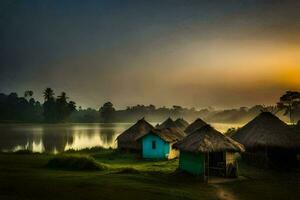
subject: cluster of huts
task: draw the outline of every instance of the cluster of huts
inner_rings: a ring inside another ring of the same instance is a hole
[[[159,124],[154,127],[143,118],[117,137],[118,146],[118,150],[139,151],[144,159],[171,159],[179,157],[179,170],[183,171],[206,178],[210,175],[219,175],[227,177],[237,177],[237,165],[235,153],[239,152],[246,160],[257,164],[270,166],[276,164],[289,166],[297,163],[297,154],[300,148],[300,134],[298,134],[289,126],[274,115],[269,112],[262,112],[250,122],[240,129],[231,137],[226,136],[215,129],[201,119],[197,119],[191,124],[181,118],[174,121],[170,118]]]

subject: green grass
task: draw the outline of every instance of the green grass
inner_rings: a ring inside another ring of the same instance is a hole
[[[59,156],[83,157],[88,156],[92,157],[96,163],[105,165],[107,169],[98,171],[74,171],[64,170],[60,168],[52,169],[47,168],[47,163],[57,156],[49,154],[16,154],[6,153],[0,154],[0,199],[70,199],[74,200],[81,199],[105,199],[109,200],[132,199],[158,200],[189,199],[213,200],[216,199],[248,200],[259,199],[269,200],[294,199],[300,199],[299,192],[299,171],[287,172],[282,172],[268,171],[250,167],[244,164],[240,164],[240,174],[245,177],[237,180],[221,183],[205,184],[190,176],[182,175],[178,175],[174,173],[178,164],[178,160],[164,161],[144,161],[136,154],[125,154],[108,150],[103,150],[96,151],[95,149],[91,151],[87,150],[78,152],[72,151]]]
[[[71,155],[61,155],[57,156],[54,156],[56,157],[50,159],[47,164],[47,167],[55,169],[59,169],[83,171],[102,170],[104,170],[106,167],[103,165],[97,162],[96,161],[96,160],[89,156]]]
[[[299,195],[300,185],[300,173],[299,169],[287,170],[278,171],[263,169],[261,169],[241,163],[240,166],[240,175],[244,176],[247,179],[244,181],[221,184],[222,187],[234,194],[237,199],[276,199],[293,200],[300,199],[300,193]]]
[[[98,149],[98,151],[93,148],[91,149],[85,149],[78,151],[72,151],[64,153],[68,155],[72,154],[73,155],[81,155],[90,156],[94,158],[98,162],[110,167],[108,168],[112,171],[116,171],[130,168],[142,172],[149,172],[172,173],[177,169],[178,165],[178,159],[168,161],[164,160],[158,160],[154,161],[141,159],[139,154],[120,152],[116,151],[112,149]]]

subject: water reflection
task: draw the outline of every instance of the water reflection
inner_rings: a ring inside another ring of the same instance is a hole
[[[94,126],[89,128],[90,129],[84,129],[76,127],[73,130],[74,134],[73,135],[73,141],[67,143],[64,150],[75,149],[81,149],[89,147],[98,146],[105,147],[103,148],[108,148],[110,147],[115,148],[116,146],[116,140],[115,142],[117,135],[118,135],[125,130],[123,127],[119,129],[119,126],[115,124],[95,124]]]
[[[78,149],[89,148],[97,146],[101,146],[107,148],[111,147],[116,149],[116,137],[132,124],[121,123],[101,124],[69,124],[47,125],[34,125],[14,124],[6,125],[4,124],[0,125],[0,151],[14,151],[26,149],[31,150],[34,152],[60,152],[71,149],[80,150]],[[239,124],[226,124],[215,123],[211,124],[218,130],[224,133],[228,128],[242,126]]]
[[[115,148],[116,146],[115,138],[132,124],[128,124],[120,123],[118,124],[72,124],[50,125],[24,125],[20,124],[10,125],[0,125],[0,151],[15,151],[25,149],[31,150],[35,152],[61,152],[70,149],[79,149],[88,148],[96,146],[101,146],[106,148],[110,147]]]

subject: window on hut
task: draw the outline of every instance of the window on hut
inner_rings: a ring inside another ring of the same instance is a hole
[[[156,141],[152,141],[152,149],[156,149]]]

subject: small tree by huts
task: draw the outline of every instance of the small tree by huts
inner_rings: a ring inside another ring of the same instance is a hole
[[[209,125],[205,125],[205,126],[195,131],[191,134],[187,136],[182,140],[173,145],[174,147],[180,150],[179,166],[179,170],[187,172],[197,176],[205,177],[203,179],[207,179],[209,175],[223,176],[228,177],[237,177],[237,165],[234,154],[236,152],[240,152],[244,151],[243,145],[224,135]]]
[[[176,126],[183,130],[184,130],[188,127],[186,126],[189,126],[189,123],[185,120],[183,118],[179,118],[175,120],[175,124],[178,125]]]
[[[185,132],[188,134],[190,134],[196,130],[200,129],[201,128],[206,125],[208,125],[206,122],[199,118],[198,117],[195,121],[188,126],[186,127]]]
[[[142,136],[138,139],[141,143],[142,149],[142,157],[146,159],[172,159],[178,157],[179,153],[179,151],[178,150],[173,148],[173,143],[177,142],[185,137],[185,133],[176,128],[165,128],[163,129],[158,129],[150,130],[146,135]]]
[[[135,123],[135,124],[126,130],[121,134],[117,137],[117,141],[118,147],[116,147],[120,150],[126,150],[137,151],[141,150],[141,146],[137,139],[147,134],[150,130],[154,129],[154,127],[143,118],[139,120]]]
[[[282,121],[276,116],[269,112],[262,112],[256,117],[251,121],[237,131],[232,137],[232,138],[241,143],[245,146],[246,150],[242,155],[243,158],[253,164],[265,167],[290,166],[297,163],[297,152],[299,152],[300,144],[300,135],[293,132],[292,128]]]

